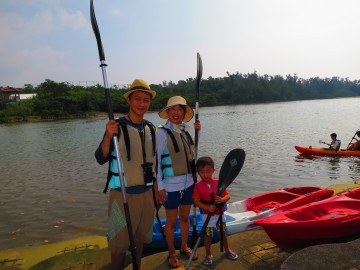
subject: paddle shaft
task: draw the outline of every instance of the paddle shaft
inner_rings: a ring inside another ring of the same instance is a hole
[[[129,249],[131,253],[133,262],[133,269],[138,270],[137,257],[137,252],[135,244],[130,215],[129,206],[127,200],[125,185],[122,170],[123,166],[121,158],[119,151],[117,136],[113,136],[113,141],[116,158],[116,163],[118,168],[119,176],[121,187],[125,215],[128,232],[128,235],[130,244]],[[101,65],[100,65],[102,72],[103,80],[105,91],[106,100],[108,111],[109,120],[114,120],[114,116],[112,107],[112,103],[109,89],[106,71],[105,55],[103,49],[100,33],[97,23],[94,10],[93,1],[94,0],[90,0],[90,6],[91,22],[92,26],[97,42],[98,49],[100,61]]]
[[[185,267],[185,269],[189,269],[191,263],[193,258],[196,251],[199,246],[201,240],[204,234],[205,234],[206,228],[210,220],[211,216],[209,213],[206,219],[200,232],[200,234],[196,241],[196,242],[193,248],[192,254],[191,254]]]
[[[202,74],[202,61],[199,53],[197,53],[197,76],[196,80],[195,97],[195,122],[198,121],[199,117],[199,103],[200,85]],[[194,205],[193,208],[193,227],[192,240],[191,247],[193,247],[198,237],[197,228],[197,221],[196,223],[197,214],[196,205]],[[199,133],[198,129],[195,129],[195,151],[194,156],[195,164],[196,164],[198,157],[198,143]],[[197,181],[196,172],[194,182],[196,183]]]
[[[195,101],[195,121],[198,121],[199,117],[199,102],[200,88],[200,84],[202,76],[202,62],[201,57],[199,53],[197,53],[197,75],[196,82]],[[195,160],[197,160],[198,156],[198,129],[195,129]]]

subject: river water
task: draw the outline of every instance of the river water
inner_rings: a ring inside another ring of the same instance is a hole
[[[46,242],[50,243],[79,236],[94,234],[105,235],[106,227],[107,195],[102,193],[104,187],[107,170],[107,165],[101,166],[95,162],[94,153],[102,137],[107,118],[100,118],[88,120],[78,120],[0,125],[0,250],[13,247],[38,245]],[[352,183],[360,177],[360,158],[350,157],[337,158],[321,157],[310,159],[299,156],[293,145],[302,145],[320,147],[319,140],[330,141],[330,133],[335,132],[345,148],[360,124],[355,120],[359,114],[360,106],[360,98],[304,101],[250,105],[244,105],[208,108],[200,108],[199,117],[203,126],[199,146],[199,157],[206,154],[214,158],[218,172],[227,153],[234,148],[243,148],[247,154],[243,169],[230,187],[231,201],[243,199],[267,191],[284,187],[309,185],[326,187],[333,184],[344,183]],[[156,113],[149,113],[146,118],[156,125],[164,124]]]

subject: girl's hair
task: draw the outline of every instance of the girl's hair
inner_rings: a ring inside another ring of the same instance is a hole
[[[213,169],[214,167],[214,162],[212,158],[207,156],[203,156],[205,157],[201,157],[197,160],[196,167],[198,170],[200,167],[211,166]]]

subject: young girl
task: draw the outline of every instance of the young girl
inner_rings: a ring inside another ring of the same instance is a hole
[[[213,257],[211,253],[211,245],[213,233],[213,228],[216,227],[220,232],[220,228],[217,224],[221,216],[220,214],[220,210],[225,211],[225,203],[231,198],[226,188],[219,196],[216,196],[218,189],[218,179],[213,178],[214,168],[214,161],[209,157],[200,157],[196,164],[197,172],[202,180],[196,184],[193,195],[194,204],[198,206],[202,214],[202,221],[204,223],[209,213],[213,214],[212,215],[204,236],[204,240],[206,255],[203,262],[203,265],[210,266],[213,262]],[[222,215],[223,227],[223,242],[225,250],[225,256],[231,260],[238,260],[238,255],[230,249],[225,232],[226,227],[226,223],[225,215]],[[215,207],[214,203],[215,203],[219,206]]]

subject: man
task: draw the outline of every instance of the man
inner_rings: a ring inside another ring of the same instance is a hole
[[[360,150],[360,140],[356,138],[354,137],[356,136],[354,136],[351,141],[352,142],[354,140],[356,140],[356,142],[350,144],[348,148],[348,150],[356,151]],[[358,137],[359,139],[360,137],[360,131],[357,131],[356,134]]]
[[[338,151],[339,150],[341,145],[341,141],[337,139],[337,134],[335,133],[331,133],[333,134],[330,134],[331,139],[332,139],[331,143],[327,143],[323,142],[325,144],[329,146],[330,147],[326,150],[334,150]]]
[[[126,252],[130,244],[123,204],[123,198],[119,173],[113,142],[113,136],[117,134],[120,155],[121,157],[121,166],[120,173],[122,173],[125,187],[134,237],[135,244],[137,251],[137,263],[140,270],[143,245],[152,241],[153,224],[154,216],[154,207],[152,186],[154,183],[156,158],[155,147],[155,128],[150,122],[144,119],[144,115],[148,110],[152,99],[156,94],[144,80],[136,79],[124,96],[130,107],[128,114],[116,120],[109,120],[106,125],[106,129],[104,137],[95,153],[96,160],[101,165],[107,162],[109,163],[109,168],[106,187],[104,193],[110,187],[108,211],[109,222],[108,233],[108,245],[111,252],[111,262],[113,269],[123,269]]]

